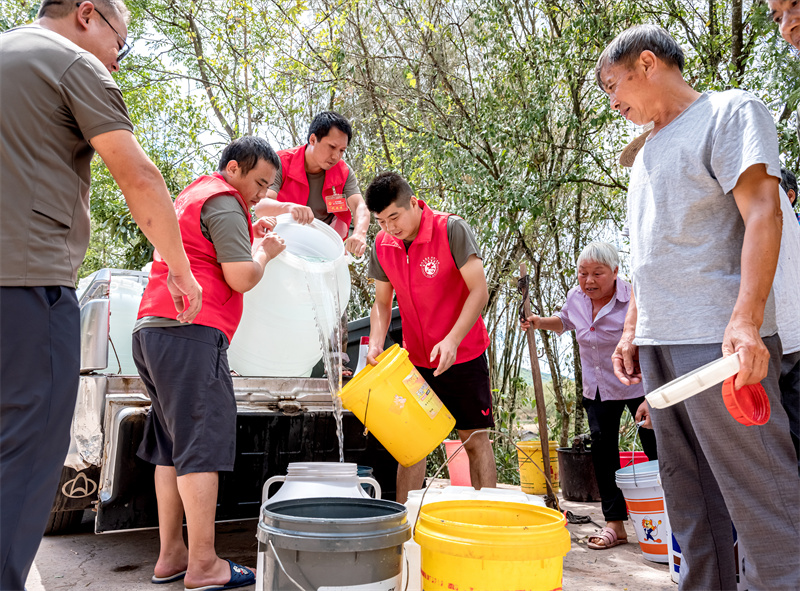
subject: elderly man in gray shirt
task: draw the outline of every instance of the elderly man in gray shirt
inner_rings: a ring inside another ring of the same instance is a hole
[[[748,585],[751,590],[800,589],[800,560],[796,540],[800,538],[800,500],[796,460],[778,385],[781,352],[771,292],[781,238],[781,218],[778,190],[780,171],[776,130],[767,109],[757,98],[740,90],[698,93],[683,80],[683,51],[664,29],[642,24],[624,31],[603,51],[596,68],[598,84],[608,95],[613,109],[638,126],[654,121],[654,128],[632,165],[628,196],[633,292],[623,335],[613,356],[616,375],[626,384],[643,380],[646,393],[715,359],[738,352],[741,361],[735,387],[761,382],[768,394],[773,415],[764,426],[743,426],[725,409],[720,384],[673,406],[649,411],[659,444],[660,471],[672,528],[683,553],[680,589],[736,589],[731,518],[736,527],[745,556]]]
[[[90,161],[97,150],[123,192],[133,217],[170,267],[170,292],[183,322],[190,322],[200,310],[202,290],[194,277],[182,245],[172,201],[160,173],[138,144],[120,92],[110,75],[126,52],[128,8],[119,0],[72,1],[43,0],[37,23],[0,34],[0,103],[3,109],[0,118],[0,588],[6,591],[22,589],[44,531],[68,447],[70,424],[77,394],[80,364],[79,310],[75,292],[77,273],[90,239],[89,209]]]

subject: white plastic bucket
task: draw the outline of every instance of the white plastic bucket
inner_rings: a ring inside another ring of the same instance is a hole
[[[230,368],[244,376],[283,376],[290,377],[309,376],[322,355],[318,328],[306,273],[322,276],[332,273],[335,278],[341,310],[345,311],[350,295],[350,278],[342,239],[330,226],[316,219],[309,225],[297,224],[288,213],[280,216],[274,231],[284,239],[287,249],[267,264],[262,280],[251,290],[245,294],[243,316],[228,352]],[[317,299],[326,302],[323,321],[331,326],[322,326],[328,335],[332,332],[334,319],[332,292],[317,294]]]
[[[477,490],[469,486],[448,486],[442,489],[428,489],[427,493],[423,490],[409,490],[408,499],[405,505],[408,511],[408,521],[413,529],[420,510],[422,498],[424,493],[424,504],[435,502],[455,500],[477,500],[525,503],[537,506],[547,507],[541,497],[527,494],[519,490],[495,488],[485,488]],[[403,591],[422,591],[421,562],[421,547],[412,538],[404,544],[406,559],[403,563]]]
[[[671,536],[671,532],[665,510],[664,495],[658,479],[658,460],[636,464],[616,471],[616,483],[624,495],[628,509],[644,558],[654,562],[669,563],[668,547]]]

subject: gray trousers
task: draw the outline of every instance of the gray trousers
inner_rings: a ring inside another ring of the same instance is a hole
[[[69,433],[78,389],[80,365],[79,309],[74,289],[63,287],[1,287],[0,292],[0,590],[7,591],[22,591],[46,526],[69,445]]]
[[[780,338],[774,336],[763,339],[771,355],[769,374],[762,382],[770,398],[771,418],[764,426],[744,426],[733,419],[723,403],[720,384],[666,409],[652,409],[651,415],[659,447],[659,465],[670,522],[684,558],[681,567],[680,590],[736,590],[731,519],[735,525],[745,557],[745,571],[750,591],[800,590],[800,480],[797,473],[797,460],[789,432],[789,422],[782,406],[778,382],[781,358]],[[639,353],[646,393],[721,356],[721,344],[709,345],[640,346]]]

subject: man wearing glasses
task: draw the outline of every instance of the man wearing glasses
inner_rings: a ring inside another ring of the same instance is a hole
[[[0,34],[0,103],[3,107],[0,117],[0,590],[22,590],[46,525],[69,442],[69,431],[78,387],[80,363],[79,311],[75,290],[78,268],[83,260],[90,237],[89,202],[91,158],[97,150],[124,194],[133,217],[170,267],[168,285],[181,321],[190,323],[201,309],[201,289],[193,275],[183,248],[173,204],[163,178],[136,141],[122,96],[111,76],[129,48],[125,40],[129,12],[121,0],[97,0],[77,3],[73,0],[44,0],[36,23]]]

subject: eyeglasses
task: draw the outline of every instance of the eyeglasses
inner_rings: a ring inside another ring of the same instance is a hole
[[[126,39],[122,37],[114,27],[102,13],[95,6],[94,10],[108,25],[117,36],[123,43],[123,47],[119,52],[116,61],[120,62],[131,52],[132,46],[127,43]],[[80,6],[81,3],[77,3],[76,6]]]

